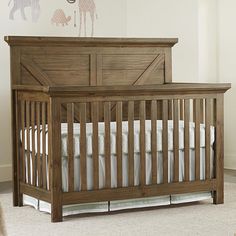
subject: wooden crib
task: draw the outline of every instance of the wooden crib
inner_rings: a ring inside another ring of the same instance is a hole
[[[171,47],[176,43],[178,39],[130,39],[23,37],[10,36],[4,38],[11,47],[12,128],[13,152],[13,200],[14,206],[22,206],[22,195],[25,194],[47,202],[51,204],[51,216],[52,222],[62,221],[62,205],[129,199],[185,193],[212,191],[214,204],[223,203],[224,196],[223,183],[224,138],[223,119],[224,110],[223,101],[224,93],[230,88],[230,84],[202,84],[172,83]],[[88,190],[87,186],[86,137],[86,128],[88,123],[92,123],[93,190]],[[74,180],[74,124],[80,124],[80,137],[79,135],[81,191],[75,191]],[[62,191],[62,170],[61,123],[66,123],[67,131],[68,179],[68,191]],[[122,186],[122,126],[124,121],[128,122],[128,186]],[[140,178],[139,185],[134,184],[134,120],[140,120],[139,148],[140,152]],[[104,125],[105,187],[99,187],[99,141],[98,126],[101,121]],[[116,126],[117,187],[111,187],[111,148],[110,131],[112,121]],[[145,158],[146,152],[146,139],[145,132],[146,120],[151,120],[151,183],[147,185],[146,178]],[[162,120],[163,182],[157,183],[158,154],[157,149],[157,120]],[[189,172],[189,122],[194,122],[195,126],[194,140],[195,158],[195,179],[190,181]],[[173,169],[173,181],[168,181],[168,120],[173,120],[173,148],[174,158]],[[184,121],[184,181],[179,181],[179,121]],[[204,179],[200,178],[200,124],[205,124],[205,168]],[[213,177],[210,172],[210,126],[215,126],[214,159],[214,166]]]

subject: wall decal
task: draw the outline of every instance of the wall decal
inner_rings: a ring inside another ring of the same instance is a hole
[[[14,15],[17,10],[20,10],[22,19],[25,20],[27,20],[24,9],[26,8],[24,7],[31,7],[32,20],[33,22],[37,22],[39,18],[40,14],[40,7],[39,0],[10,0],[8,4],[9,7],[12,1],[15,2],[12,4],[14,4],[11,10],[9,15],[9,19],[14,20]]]
[[[77,22],[77,13],[75,9],[74,14],[74,27],[77,27],[76,20]]]
[[[91,38],[94,34],[94,25],[95,15],[96,13],[96,18],[98,18],[97,15],[96,10],[96,6],[94,2],[94,0],[79,0],[79,7],[80,19],[79,36],[81,36],[82,26],[83,23],[84,27],[84,35],[86,38],[87,31],[86,16],[87,12],[89,12],[91,19],[92,23],[92,27]]]
[[[67,23],[71,20],[71,16],[66,17],[66,16],[63,10],[62,9],[59,9],[55,10],[55,11],[51,20],[52,25],[53,24],[55,23],[57,27],[58,26],[61,24],[62,26],[67,25],[69,24]]]

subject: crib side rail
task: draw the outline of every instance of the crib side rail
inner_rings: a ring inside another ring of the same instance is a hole
[[[49,146],[48,130],[50,122],[50,97],[46,93],[38,92],[20,91],[16,90],[15,95],[16,99],[15,103],[16,107],[16,128],[15,132],[17,143],[16,150],[17,148],[17,156],[15,157],[17,160],[17,165],[18,187],[19,191],[18,192],[20,205],[22,205],[22,194],[26,194],[48,202],[50,202],[51,197],[50,194],[50,177],[49,179],[50,171],[50,156],[46,148]]]

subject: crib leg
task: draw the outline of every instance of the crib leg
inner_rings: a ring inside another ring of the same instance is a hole
[[[61,206],[60,201],[53,201],[55,202],[51,203],[51,222],[62,222],[62,204]]]
[[[223,204],[224,202],[224,193],[223,189],[224,188],[220,189],[214,192],[213,195],[213,203],[216,204]]]

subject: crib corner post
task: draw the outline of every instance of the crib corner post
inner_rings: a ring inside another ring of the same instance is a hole
[[[224,110],[224,99],[223,94],[218,94],[216,98],[215,107],[215,113],[216,125],[215,130],[216,128],[215,143],[215,162],[214,169],[215,167],[214,173],[215,171],[216,185],[216,191],[214,191],[213,200],[214,204],[220,204],[224,203],[224,140]]]
[[[51,171],[50,176],[51,180],[49,181],[50,183],[51,195],[51,222],[61,222],[62,220],[62,178],[61,151],[61,104],[58,98],[50,98],[50,102],[49,104],[50,108],[49,123],[48,121],[49,129],[49,133],[50,149],[49,156]]]

